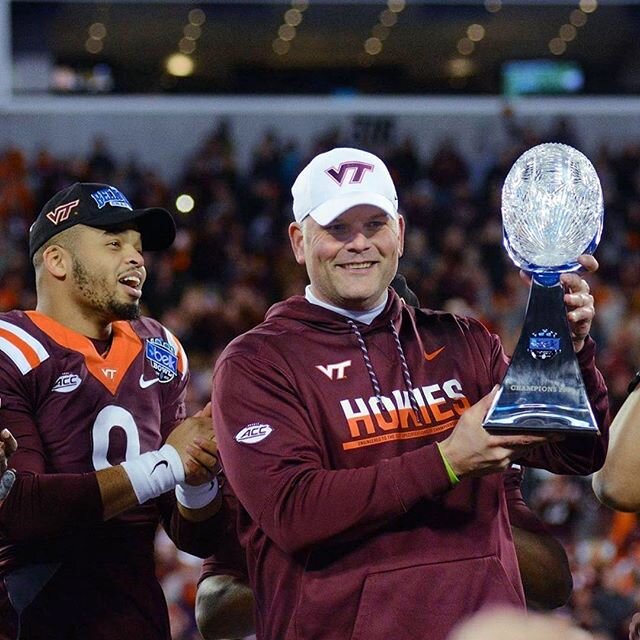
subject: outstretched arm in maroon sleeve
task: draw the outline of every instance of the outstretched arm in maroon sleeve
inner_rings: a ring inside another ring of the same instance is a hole
[[[237,535],[236,528],[238,503],[228,483],[224,483],[221,492],[224,499],[223,507],[227,514],[226,529],[219,537],[215,552],[204,561],[198,585],[195,609],[196,621],[200,632],[205,640],[219,640],[244,637],[255,633],[254,609],[255,603],[253,593],[249,585],[245,554]]]
[[[504,484],[508,510],[517,556],[520,573],[528,606],[535,609],[546,610],[563,606],[571,595],[573,582],[566,552],[561,544],[549,533],[544,524],[526,504],[521,491],[522,469],[512,467],[504,473]]]
[[[22,412],[3,410],[3,420],[10,426],[19,446],[11,461],[11,466],[17,471],[17,478],[7,497],[0,505],[0,530],[11,540],[26,540],[55,535],[94,523],[109,519],[139,503],[128,476],[123,467],[119,465],[91,473],[50,473],[45,464],[43,449],[36,426],[32,419]],[[204,466],[193,457],[200,458],[201,454],[186,450],[192,439],[175,437],[176,449],[181,457],[187,475],[195,484],[206,481]],[[211,431],[209,421],[198,418],[188,418],[176,428],[178,435],[182,432],[207,434]]]

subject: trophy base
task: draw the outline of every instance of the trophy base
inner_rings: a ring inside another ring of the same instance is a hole
[[[594,422],[590,411],[556,406],[554,410],[530,404],[524,404],[514,407],[500,405],[500,398],[497,398],[496,405],[483,424],[484,428],[490,433],[498,435],[536,433],[535,434],[559,433],[593,435],[598,435],[599,431]]]
[[[589,403],[579,366],[574,352],[563,299],[564,293],[559,281],[550,286],[540,283],[534,277],[522,332],[504,379],[483,423],[483,427],[492,434],[555,433],[598,435],[599,431]]]

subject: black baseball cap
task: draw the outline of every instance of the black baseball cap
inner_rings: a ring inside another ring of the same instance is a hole
[[[135,220],[142,239],[142,250],[160,250],[170,247],[176,235],[175,223],[169,211],[157,207],[142,209],[134,209],[124,194],[113,186],[96,183],[75,183],[56,193],[44,206],[29,230],[29,254],[31,260],[39,248],[55,235],[77,224],[104,229]]]

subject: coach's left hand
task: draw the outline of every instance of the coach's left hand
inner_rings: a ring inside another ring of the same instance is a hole
[[[567,310],[567,315],[575,353],[579,352],[583,347],[586,339],[589,334],[591,325],[595,314],[594,299],[590,292],[589,283],[576,272],[562,274],[561,281],[565,291],[564,300]],[[591,255],[582,255],[577,260],[587,272],[595,272],[599,266],[597,260]]]

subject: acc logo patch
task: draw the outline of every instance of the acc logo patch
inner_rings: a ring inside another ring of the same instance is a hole
[[[52,389],[53,392],[64,393],[68,393],[73,391],[81,385],[82,379],[76,374],[66,372],[58,377]]]
[[[166,383],[172,380],[177,374],[178,359],[174,347],[166,341],[159,338],[148,338],[145,344],[145,356],[156,373],[161,383]]]
[[[268,437],[273,431],[273,429],[270,425],[261,423],[254,423],[244,427],[241,431],[236,434],[235,439],[238,443],[244,443],[253,444],[261,441]]]

